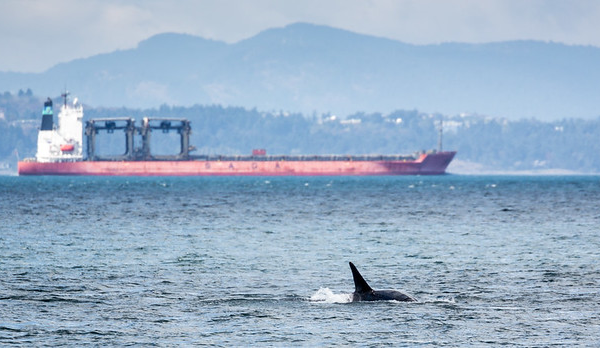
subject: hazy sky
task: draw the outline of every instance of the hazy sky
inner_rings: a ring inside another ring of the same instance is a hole
[[[600,1],[590,0],[332,0],[121,0],[0,0],[0,71],[40,72],[58,63],[108,52],[136,47],[137,43],[157,33],[168,32],[186,33],[231,43],[250,37],[267,28],[284,26],[296,22],[304,22],[327,25],[360,33],[384,37],[415,44],[427,44],[453,41],[473,43],[525,39],[561,42],[569,44],[600,46]]]

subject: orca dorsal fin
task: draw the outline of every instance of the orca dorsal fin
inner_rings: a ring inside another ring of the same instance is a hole
[[[365,293],[373,291],[373,290],[364,279],[352,262],[349,262],[350,267],[353,275],[355,286],[355,292],[360,293]]]

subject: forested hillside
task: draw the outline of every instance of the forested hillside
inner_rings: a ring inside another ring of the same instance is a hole
[[[348,116],[325,114],[304,115],[213,105],[196,105],[191,107],[176,107],[164,106],[154,109],[98,108],[84,107],[84,119],[104,117],[133,117],[139,121],[143,116],[187,118],[192,122],[191,142],[197,149],[196,154],[249,154],[254,148],[265,148],[269,154],[379,154],[410,153],[420,150],[437,148],[440,121],[443,121],[443,149],[459,151],[455,160],[491,170],[504,171],[559,169],[587,173],[600,173],[600,141],[600,117],[593,120],[569,119],[553,122],[543,122],[531,119],[514,121],[477,115],[454,115],[426,114],[413,110],[399,110],[388,114],[372,113],[356,113]],[[17,157],[34,157],[43,99],[28,90],[15,94],[5,93],[0,96],[0,160],[3,171],[15,171]],[[120,153],[124,143],[120,134],[113,134],[111,140],[109,152]],[[61,100],[54,97],[57,114]],[[166,136],[165,142],[173,141]]]
[[[189,106],[196,104],[234,106],[264,110],[288,110],[306,114],[331,112],[347,115],[357,111],[390,113],[398,109],[416,109],[426,112],[438,112],[449,115],[465,112],[475,112],[516,120],[523,118],[550,120],[572,117],[590,119],[598,115],[600,104],[597,92],[600,88],[600,48],[534,41],[515,41],[479,44],[447,43],[436,45],[416,45],[360,34],[325,26],[299,23],[280,28],[269,29],[240,42],[229,44],[190,35],[167,33],[159,34],[140,42],[136,48],[105,53],[58,64],[40,73],[0,72],[0,91],[30,88],[43,95],[55,92],[65,84],[87,103],[94,106],[147,108],[158,107],[162,104]]]

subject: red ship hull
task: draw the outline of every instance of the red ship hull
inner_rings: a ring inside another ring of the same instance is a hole
[[[446,168],[454,156],[456,152],[436,152],[438,153],[423,154],[414,160],[351,160],[333,160],[329,161],[321,160],[258,160],[254,161],[244,160],[222,160],[152,161],[93,161],[59,162],[44,163],[32,161],[22,161],[18,163],[18,175],[51,175],[114,176],[358,176],[381,175],[439,175],[445,173]]]

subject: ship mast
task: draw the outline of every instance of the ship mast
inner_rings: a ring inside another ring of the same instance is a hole
[[[442,146],[443,134],[443,119],[440,119],[439,126],[438,146],[438,152],[442,152],[443,150]]]
[[[64,106],[66,107],[67,106],[68,96],[70,94],[65,88],[65,92],[61,94],[61,97],[63,97]]]

